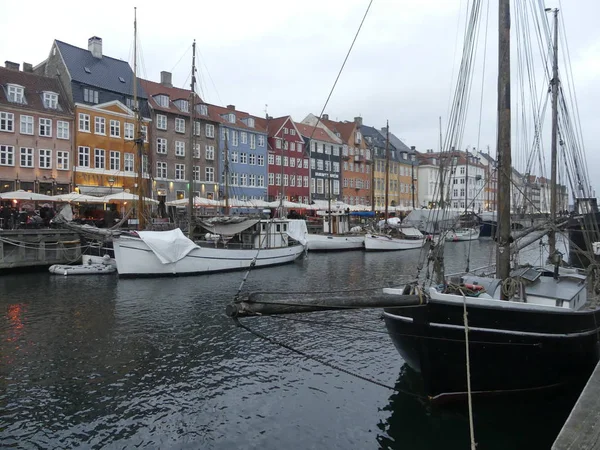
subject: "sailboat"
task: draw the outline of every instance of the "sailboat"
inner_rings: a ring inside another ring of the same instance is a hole
[[[188,154],[188,174],[189,180],[187,213],[189,226],[187,237],[179,228],[167,231],[141,231],[130,233],[121,233],[113,242],[116,265],[119,276],[165,276],[201,274],[269,266],[293,262],[305,252],[306,224],[302,221],[305,229],[298,229],[298,223],[291,224],[287,219],[254,219],[238,217],[218,217],[198,223],[194,221],[192,154],[191,150]],[[195,90],[196,77],[195,54],[196,48],[195,40],[193,46],[190,102],[191,124],[194,120],[196,95]],[[202,240],[194,241],[190,239],[197,225],[209,231]],[[190,148],[194,148],[194,126],[190,126]],[[229,210],[229,200],[226,194],[225,208]]]
[[[364,238],[364,246],[366,251],[394,251],[416,249],[423,247],[426,241],[425,237],[417,228],[398,226],[390,227],[388,210],[389,198],[389,125],[387,122],[386,131],[386,153],[385,176],[385,219],[382,225],[384,230],[388,229],[389,233],[367,233]]]
[[[580,377],[588,377],[599,360],[600,308],[588,302],[585,275],[576,270],[561,268],[561,254],[551,253],[553,267],[525,267],[511,269],[510,217],[511,149],[510,110],[510,0],[500,0],[499,13],[498,136],[499,227],[496,272],[494,277],[475,276],[471,274],[445,279],[438,270],[438,279],[430,285],[411,284],[399,289],[383,290],[395,294],[420,292],[427,300],[423,306],[408,308],[389,308],[384,310],[385,320],[391,339],[407,364],[422,376],[428,395],[435,400],[467,395],[532,391],[567,384]],[[557,123],[557,10],[554,10],[555,30],[554,38],[553,125]],[[553,126],[552,149],[556,150],[557,128]]]

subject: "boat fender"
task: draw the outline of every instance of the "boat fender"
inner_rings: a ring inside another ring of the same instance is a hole
[[[464,284],[465,287],[471,290],[476,291],[480,291],[484,289],[484,287],[480,285],[472,284]]]

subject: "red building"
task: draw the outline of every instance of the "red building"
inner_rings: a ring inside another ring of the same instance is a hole
[[[304,141],[295,124],[290,116],[282,116],[284,117],[263,119],[257,118],[257,122],[267,130],[268,138],[268,201],[279,200],[283,194],[285,199],[295,202],[308,203],[310,194],[310,179],[309,158],[306,152]]]

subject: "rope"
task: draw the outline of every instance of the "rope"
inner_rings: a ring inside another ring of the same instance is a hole
[[[508,278],[502,281],[502,292],[503,296],[507,299],[511,299],[516,294],[518,287],[519,284],[517,280],[513,278]]]
[[[279,340],[270,337],[257,330],[251,328],[236,318],[234,318],[235,323],[239,326],[257,337],[267,341],[273,344],[284,348],[292,352],[314,361],[350,376],[375,385],[419,399],[425,399],[428,397],[395,387],[344,368],[336,364],[327,361],[321,358],[310,354],[304,351],[293,347]]]
[[[466,302],[466,298],[465,293],[461,291],[463,299],[463,312],[465,335],[466,368],[467,376],[467,391],[468,399],[469,421],[470,432],[471,450],[476,450],[476,445],[474,431],[473,415],[472,398],[471,388],[470,365],[469,338],[468,320],[468,316]]]

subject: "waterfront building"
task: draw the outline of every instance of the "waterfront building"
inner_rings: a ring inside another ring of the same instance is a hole
[[[268,201],[279,200],[283,195],[285,199],[293,202],[308,203],[310,195],[309,179],[310,175],[309,158],[305,152],[304,139],[290,115],[277,118],[256,118],[256,122],[260,124],[268,133],[268,187],[267,191]]]
[[[138,79],[137,88],[138,103],[134,106],[133,71],[127,62],[103,54],[101,38],[94,36],[89,39],[87,49],[77,47],[58,40],[53,42],[48,58],[33,69],[38,73],[58,79],[67,97],[74,106],[74,136],[72,162],[75,188],[84,193],[102,195],[125,189],[136,191],[139,164],[143,164],[145,180],[150,178],[147,152],[149,140],[148,133],[150,118],[146,95]],[[133,140],[139,137],[143,140],[142,162]],[[143,119],[142,124],[138,126],[135,110],[139,109]]]
[[[310,159],[310,187],[308,203],[317,200],[330,200],[335,201],[342,200],[341,195],[341,158],[343,145],[341,139],[324,127],[317,127],[309,125],[305,123],[295,123],[296,126],[304,141],[305,157]]]
[[[302,122],[310,125],[330,129],[342,142],[342,194],[343,200],[346,204],[371,206],[371,173],[372,157],[360,130],[362,123],[362,117],[356,117],[353,122],[347,121],[342,122],[330,120],[326,113],[319,121],[314,115],[310,114]]]
[[[0,68],[0,192],[7,192],[20,189],[43,194],[52,195],[70,192],[74,184],[71,171],[73,132],[73,112],[68,98],[56,77],[46,77],[33,73],[32,65],[24,62],[22,72],[19,64],[7,61],[4,68]]]
[[[234,105],[228,105],[227,108],[208,104],[207,109],[211,120],[219,123],[218,141],[219,193],[219,198],[226,194],[225,173],[229,172],[228,189],[228,195],[230,199],[248,200],[267,200],[267,131],[254,117],[245,112],[237,110]]]
[[[189,152],[191,151],[193,164],[191,192],[196,196],[212,199],[217,197],[218,189],[218,160],[215,156],[217,145],[219,122],[210,118],[207,104],[203,103],[197,95],[194,101],[194,137],[193,148],[191,148],[190,132],[192,111],[190,90],[173,87],[171,72],[162,71],[160,83],[141,79],[141,84],[147,95],[152,118],[150,134],[150,150],[149,154],[152,177],[151,185],[153,197],[159,200],[170,201],[188,197],[190,179],[188,179]]]
[[[484,188],[484,211],[497,211],[497,186],[498,182],[497,173],[497,163],[495,159],[491,157],[488,149],[488,153],[479,151],[480,162],[485,166],[485,178],[486,180]]]

